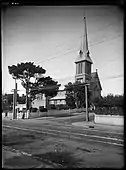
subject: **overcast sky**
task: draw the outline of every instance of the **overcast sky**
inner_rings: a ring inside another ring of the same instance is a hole
[[[29,61],[33,62],[37,65],[39,65],[46,69],[46,74],[57,80],[62,84],[61,88],[70,81],[74,82],[75,70],[75,64],[74,62],[78,54],[79,49],[81,41],[81,36],[83,36],[84,25],[83,18],[85,12],[86,18],[87,29],[88,35],[88,40],[90,56],[93,62],[92,69],[92,73],[98,68],[98,73],[102,87],[102,95],[107,95],[108,93],[119,94],[123,94],[124,89],[124,63],[123,65],[124,58],[124,54],[123,39],[124,35],[123,30],[123,14],[121,10],[117,7],[113,6],[108,6],[64,7],[45,7],[21,6],[11,7],[6,8],[3,12],[2,19],[2,92],[10,93],[14,86],[14,81],[8,71],[8,66],[12,65],[16,65],[17,63]],[[18,88],[20,94],[24,93],[24,90],[19,81],[18,82]]]

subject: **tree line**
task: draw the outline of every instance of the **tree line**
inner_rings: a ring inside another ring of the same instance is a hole
[[[48,99],[52,97],[56,96],[60,86],[60,84],[58,84],[58,81],[54,81],[50,76],[45,76],[43,75],[47,72],[46,71],[43,67],[37,66],[33,63],[32,62],[28,62],[24,63],[19,63],[16,65],[8,66],[9,73],[12,75],[12,78],[20,80],[22,85],[25,89],[26,91],[26,95],[20,96],[17,93],[17,102],[21,104],[27,103],[26,104],[27,111],[30,107],[32,101],[36,98],[36,94],[43,93],[44,93],[46,98]],[[73,83],[69,82],[69,83],[65,85],[66,95],[66,102],[67,108],[72,108],[70,109],[77,108],[85,108],[85,87],[81,82],[77,82]],[[123,96],[121,95],[116,95],[110,94],[106,96],[98,98],[92,99],[91,96],[91,92],[89,87],[87,85],[87,90],[88,106],[89,106],[93,103],[97,108],[100,107],[104,107],[108,108],[113,107],[123,107]],[[2,105],[3,109],[8,108],[12,108],[13,98],[13,94],[4,94],[6,95],[2,95]]]

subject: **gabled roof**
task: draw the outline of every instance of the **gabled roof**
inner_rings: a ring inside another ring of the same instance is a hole
[[[97,71],[96,72],[92,72],[91,75],[91,83],[93,83],[98,82],[100,86],[101,91],[102,89],[99,77]]]
[[[50,99],[51,100],[65,100],[66,98],[65,94],[64,96],[56,96]]]
[[[49,99],[52,100],[65,100],[66,99],[65,92],[67,91],[63,90],[59,90],[56,96],[52,98]],[[61,92],[61,93],[60,94],[60,92]],[[62,94],[62,92],[63,92],[63,93]]]

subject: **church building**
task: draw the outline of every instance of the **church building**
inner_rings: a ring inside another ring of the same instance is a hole
[[[90,56],[89,50],[88,47],[87,29],[86,24],[86,19],[84,16],[84,34],[81,40],[80,50],[76,60],[75,61],[76,66],[75,81],[79,81],[83,83],[87,83],[89,84],[89,88],[91,92],[91,99],[95,98],[96,97],[101,97],[101,91],[102,89],[97,69],[96,70],[95,72],[92,72],[92,66],[93,62]],[[49,104],[59,105],[62,104],[66,104],[65,98],[66,98],[65,94],[65,90],[59,90],[58,95],[54,97],[49,99]],[[37,99],[32,102],[32,107],[36,107],[43,106],[45,107],[45,104],[41,101],[43,101],[43,99]],[[40,98],[40,96],[38,97]]]
[[[91,98],[100,97],[101,97],[101,91],[102,89],[100,81],[97,70],[96,68],[96,72],[91,72],[91,68],[93,63],[89,54],[88,44],[87,33],[86,23],[86,19],[84,16],[84,35],[81,40],[80,50],[76,60],[75,63],[76,64],[76,68],[75,81],[79,81],[84,83],[88,83],[89,84],[89,88],[91,92]]]

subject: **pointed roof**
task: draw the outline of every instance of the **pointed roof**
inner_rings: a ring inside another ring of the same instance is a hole
[[[88,44],[87,33],[86,22],[86,18],[84,16],[84,36],[82,38],[82,48],[81,46],[82,52],[86,54],[88,51]]]
[[[93,83],[98,82],[100,86],[101,91],[102,89],[99,77],[96,69],[96,72],[92,72],[91,75],[91,83]]]
[[[87,32],[86,23],[86,19],[84,16],[84,35],[81,39],[81,43],[80,50],[79,54],[75,62],[75,63],[78,62],[86,60],[87,61],[91,63],[92,64],[93,63],[89,55],[88,45]]]

